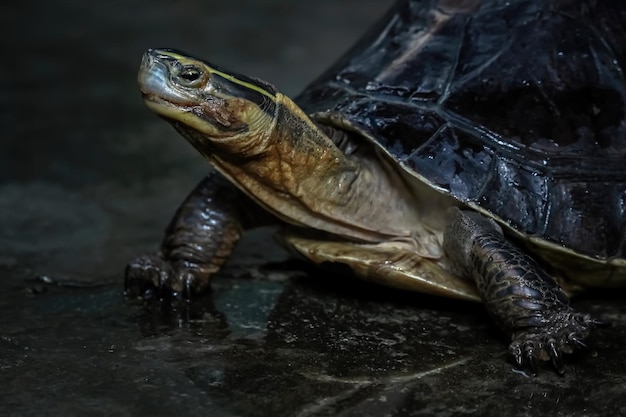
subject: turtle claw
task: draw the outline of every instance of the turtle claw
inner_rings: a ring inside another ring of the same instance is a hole
[[[548,352],[551,359],[552,365],[559,375],[564,375],[565,368],[562,356],[558,349],[557,340],[551,339],[548,343]]]
[[[522,354],[521,347],[520,349],[519,343],[512,343],[510,347],[510,352],[515,362],[516,367],[520,369],[523,368],[524,362],[524,357]]]
[[[588,323],[591,327],[596,328],[606,328],[611,326],[612,324],[609,322],[602,320],[592,318],[588,318]]]
[[[580,350],[589,350],[589,346],[585,343],[583,339],[575,335],[571,335],[573,336],[570,336],[569,341],[573,344]]]
[[[139,298],[145,300],[185,300],[189,301],[194,293],[199,292],[202,283],[206,281],[201,279],[199,270],[187,262],[172,262],[167,260],[160,254],[153,254],[140,256],[129,263],[125,270],[125,295],[130,298]]]
[[[524,368],[526,364],[534,376],[537,375],[539,366],[535,352],[535,343],[531,340],[527,340],[529,341],[524,342],[522,346],[518,344],[511,348],[512,351],[515,351],[514,355],[516,364],[519,368]]]
[[[152,299],[160,297],[161,291],[171,274],[171,269],[167,263],[157,254],[145,255],[139,257],[128,263],[125,270],[125,295],[131,298]]]
[[[539,367],[537,359],[534,355],[530,355],[528,356],[527,357],[527,361],[529,365],[533,376],[536,376],[538,373],[538,369]]]
[[[559,313],[552,317],[541,327],[525,327],[513,335],[513,340],[510,346],[510,351],[518,368],[527,368],[536,376],[541,362],[550,362],[556,372],[560,375],[564,375],[565,371],[564,354],[569,354],[579,350],[589,350],[585,340],[592,329],[598,327],[601,322],[586,315],[566,311]]]

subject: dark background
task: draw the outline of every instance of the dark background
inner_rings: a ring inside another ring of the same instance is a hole
[[[379,0],[297,1],[82,1],[60,0],[3,2],[0,11],[0,283],[0,415],[72,415],[357,416],[510,415],[593,416],[626,414],[624,348],[626,317],[622,294],[589,294],[574,301],[577,307],[614,323],[591,339],[596,352],[574,356],[563,378],[546,369],[535,379],[515,370],[508,360],[505,341],[491,324],[482,307],[384,289],[345,277],[323,273],[289,260],[273,242],[269,230],[248,235],[227,267],[215,278],[212,293],[190,305],[171,309],[123,300],[123,267],[133,256],[156,249],[167,221],[182,199],[208,170],[206,164],[174,131],[144,108],[135,84],[136,72],[142,52],[149,47],[176,47],[240,72],[265,79],[289,94],[296,93],[339,56],[392,2]]]

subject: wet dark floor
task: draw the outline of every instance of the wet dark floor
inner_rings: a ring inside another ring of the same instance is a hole
[[[623,293],[592,294],[574,300],[577,307],[614,323],[590,340],[596,351],[571,358],[565,377],[544,370],[536,379],[516,371],[506,356],[506,343],[479,306],[387,290],[346,277],[317,271],[290,259],[272,242],[269,229],[253,233],[244,240],[229,265],[215,278],[212,293],[190,304],[167,309],[123,300],[123,266],[133,256],[156,249],[167,221],[179,203],[208,170],[204,162],[175,132],[143,108],[134,79],[143,49],[162,46],[184,49],[239,71],[269,80],[288,93],[295,93],[327,66],[391,3],[379,0],[298,2],[278,1],[153,1],[99,2],[41,1],[5,2],[0,8],[3,53],[0,81],[0,416],[171,416],[457,416],[468,415],[626,416],[626,310]]]

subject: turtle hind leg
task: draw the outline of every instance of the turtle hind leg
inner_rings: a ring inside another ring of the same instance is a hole
[[[190,298],[192,294],[203,292],[207,289],[211,276],[218,271],[232,251],[243,232],[241,194],[218,173],[213,173],[200,182],[178,209],[165,232],[165,236],[158,253],[140,256],[129,263],[125,270],[125,294],[130,297],[153,298],[165,299],[170,298]]]
[[[473,278],[487,309],[496,322],[511,338],[510,351],[518,367],[529,367],[536,374],[539,361],[551,361],[558,373],[564,373],[563,355],[584,347],[590,331],[601,323],[588,315],[576,312],[570,307],[568,297],[555,280],[539,266],[535,260],[505,239],[500,228],[494,221],[474,212],[467,212],[452,208],[444,237],[444,250],[458,273]]]

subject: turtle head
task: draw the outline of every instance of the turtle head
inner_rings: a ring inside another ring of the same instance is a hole
[[[415,213],[415,210],[404,210],[398,200],[399,181],[392,181],[393,186],[387,184],[387,178],[395,178],[386,164],[377,164],[367,151],[362,152],[366,160],[360,161],[361,154],[348,155],[294,102],[265,82],[230,72],[174,50],[161,49],[146,51],[137,78],[147,106],[153,111],[170,122],[194,147],[208,159],[216,170],[264,208],[288,223],[324,231],[363,241],[379,241],[396,235],[407,236],[405,221],[401,221],[402,226],[378,227],[379,223],[388,224],[388,218],[397,223],[398,213]]]
[[[241,157],[252,156],[263,151],[266,139],[274,128],[277,110],[276,91],[273,87],[265,82],[227,71],[203,61],[171,49],[150,49],[144,54],[138,76],[139,86],[145,102],[150,109],[167,120],[204,155],[208,157],[215,152]]]

